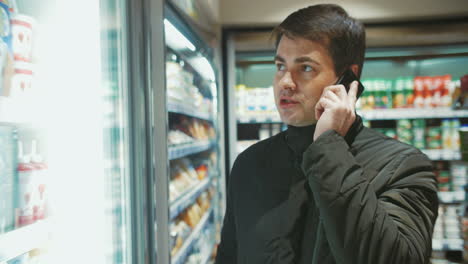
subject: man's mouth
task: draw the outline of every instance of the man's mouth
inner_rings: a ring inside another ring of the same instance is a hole
[[[287,108],[292,107],[298,104],[300,102],[290,99],[292,98],[281,98],[280,101],[280,107],[283,108]]]

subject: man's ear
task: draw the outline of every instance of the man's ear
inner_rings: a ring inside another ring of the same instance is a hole
[[[350,67],[353,72],[356,76],[358,76],[359,68],[360,67],[356,64],[352,64]]]

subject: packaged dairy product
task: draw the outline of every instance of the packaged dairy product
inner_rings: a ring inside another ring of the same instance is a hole
[[[36,197],[33,208],[34,216],[35,221],[43,219],[46,217],[47,199],[48,165],[44,162],[44,158],[38,150],[37,144],[37,140],[33,140],[32,143],[31,160],[34,167],[34,182],[35,194],[32,196]]]
[[[33,18],[25,15],[14,14],[11,19],[12,39],[12,46],[14,58],[17,61],[23,61],[30,62],[32,57],[33,34],[33,30],[35,22]]]
[[[18,165],[17,169],[18,181],[17,195],[16,216],[16,226],[19,227],[23,226],[28,225],[34,222],[34,214],[33,209],[35,197],[34,196],[35,192],[34,171],[34,166],[30,163],[31,159],[29,155],[24,155],[22,141],[18,141]]]
[[[16,99],[23,99],[31,95],[32,91],[33,83],[33,68],[32,64],[24,62],[16,62],[15,65],[14,73],[11,80],[11,96]]]

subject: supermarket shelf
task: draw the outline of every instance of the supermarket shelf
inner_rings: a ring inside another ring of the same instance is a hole
[[[461,159],[461,155],[460,151],[453,150],[435,149],[422,149],[424,150],[420,150],[430,158],[428,159],[435,160],[459,160]]]
[[[174,264],[183,264],[191,250],[198,238],[203,229],[207,226],[209,218],[213,212],[213,211],[212,207],[203,217],[187,239],[186,240],[183,245],[179,250],[176,255],[172,258],[171,263]]]
[[[382,120],[405,119],[419,119],[442,118],[455,118],[468,117],[468,110],[454,110],[450,108],[427,108],[420,109],[415,108],[411,109],[384,109],[362,110],[356,111],[366,120]]]
[[[179,214],[189,206],[195,203],[196,199],[207,189],[208,189],[211,183],[211,178],[206,178],[208,179],[205,179],[193,188],[188,191],[184,194],[179,197],[173,202],[171,203],[170,208],[170,218],[171,220],[178,216]]]
[[[183,157],[210,149],[214,144],[210,141],[209,140],[205,140],[203,141],[196,141],[196,142],[179,145],[171,146],[169,148],[169,159],[171,160]]]
[[[463,239],[434,239],[433,238],[432,243],[433,250],[440,251],[463,251],[463,247],[464,243]]]
[[[210,121],[212,121],[212,115],[209,113],[200,112],[197,108],[181,103],[168,100],[167,107],[169,112],[182,114],[186,115],[205,120]]]
[[[268,116],[251,116],[245,115],[247,116],[239,116],[238,119],[238,123],[243,124],[252,124],[271,123],[280,123],[282,122],[279,116],[280,115]]]
[[[49,221],[45,220],[45,221],[38,222],[0,235],[0,262],[6,261],[25,253],[30,251],[42,245],[48,239]]]
[[[456,191],[454,192],[438,192],[439,200],[443,203],[456,203],[463,202],[465,198],[465,192],[463,191]]]

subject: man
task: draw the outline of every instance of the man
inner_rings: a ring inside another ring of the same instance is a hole
[[[360,117],[355,115],[357,82],[352,82],[348,93],[343,85],[335,85],[340,76],[349,69],[360,77],[364,60],[365,34],[363,26],[348,15],[341,7],[334,5],[315,5],[296,11],[285,19],[273,32],[276,39],[276,51],[275,62],[277,69],[274,79],[275,102],[282,120],[289,126],[286,131],[254,145],[239,155],[232,170],[228,187],[227,208],[216,263],[220,264],[241,263],[321,263],[373,263],[429,263],[431,252],[431,236],[437,215],[438,203],[436,182],[430,161],[419,150],[363,127]]]

